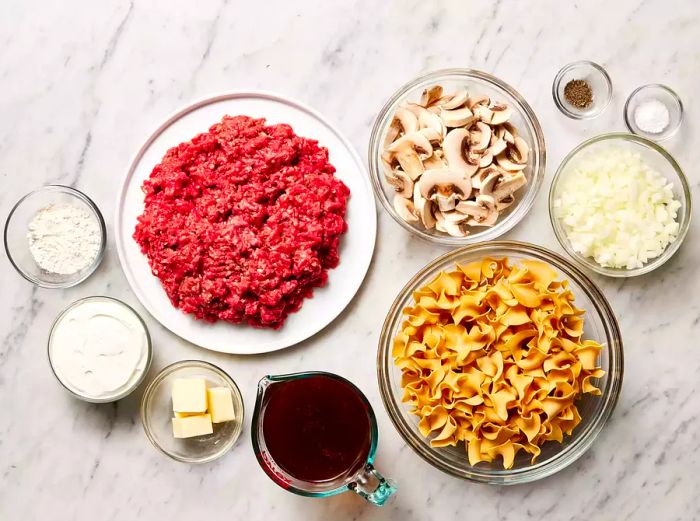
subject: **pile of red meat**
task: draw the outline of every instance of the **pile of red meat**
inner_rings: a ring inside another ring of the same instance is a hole
[[[138,220],[134,237],[147,257],[153,274],[159,278],[173,305],[206,321],[223,320],[274,329],[281,327],[289,313],[299,310],[305,298],[311,297],[314,288],[326,285],[328,270],[337,266],[339,241],[347,226],[344,219],[350,190],[334,175],[335,169],[328,161],[328,151],[314,140],[297,136],[287,124],[266,126],[264,119],[227,116],[207,132],[169,150],[144,183],[145,210]]]

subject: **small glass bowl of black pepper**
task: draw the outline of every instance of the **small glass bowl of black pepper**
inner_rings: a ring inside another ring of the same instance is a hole
[[[608,107],[612,97],[612,83],[606,71],[599,65],[590,61],[578,61],[566,65],[556,75],[553,83],[552,90],[554,101],[558,109],[567,117],[580,120],[596,118]]]

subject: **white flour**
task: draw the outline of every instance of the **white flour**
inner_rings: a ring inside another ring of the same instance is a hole
[[[98,254],[101,241],[100,226],[96,218],[86,209],[66,204],[51,204],[38,211],[29,224],[27,237],[30,251],[36,263],[45,271],[63,275],[70,275],[78,272],[91,265]]]

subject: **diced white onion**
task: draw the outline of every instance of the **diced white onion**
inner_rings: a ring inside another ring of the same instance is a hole
[[[681,203],[674,198],[672,184],[647,164],[639,154],[611,148],[581,158],[562,182],[562,186],[554,203],[554,215],[561,222],[573,249],[585,256],[592,257],[600,266],[631,269],[641,267],[647,262],[661,255],[671,242],[675,240],[679,232],[678,213]]]

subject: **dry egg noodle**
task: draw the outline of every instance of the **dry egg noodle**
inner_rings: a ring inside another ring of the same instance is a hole
[[[431,282],[413,293],[414,305],[404,308],[405,320],[394,341],[392,356],[402,373],[403,401],[412,405],[411,413],[420,417],[419,430],[436,447],[453,446],[464,440],[470,464],[493,461],[500,455],[504,468],[511,468],[517,453],[522,450],[531,453],[533,464],[544,442],[554,440],[560,442],[582,421],[574,401],[585,393],[600,395],[600,390],[590,381],[605,374],[596,362],[602,346],[593,340],[583,340],[584,312],[574,306],[574,296],[565,280],[558,280],[558,273],[546,263],[530,260],[511,266],[506,258],[486,258],[481,261],[457,266],[456,271],[442,272]]]

